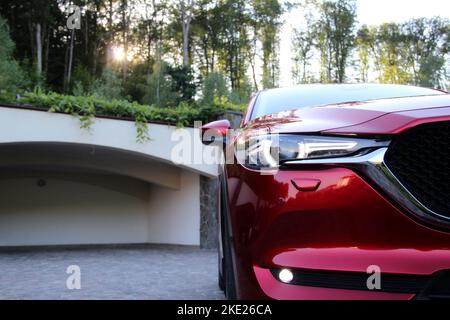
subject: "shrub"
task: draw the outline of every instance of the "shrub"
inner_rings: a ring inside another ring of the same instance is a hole
[[[93,96],[100,98],[109,99],[123,99],[123,89],[121,80],[111,68],[106,67],[103,72],[101,77],[95,80],[92,87],[92,92]]]
[[[72,84],[72,94],[75,96],[82,95],[86,95],[91,93],[91,89],[93,81],[92,77],[88,70],[83,66],[79,63],[75,68],[73,74],[72,81],[71,86]]]

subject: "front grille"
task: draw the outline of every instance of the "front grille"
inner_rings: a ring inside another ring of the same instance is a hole
[[[450,122],[440,122],[436,123],[419,126],[398,137],[391,145],[386,155],[385,161],[387,166],[408,191],[423,205],[437,214],[450,218]]]

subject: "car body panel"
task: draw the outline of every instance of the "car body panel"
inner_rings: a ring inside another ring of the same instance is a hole
[[[350,134],[355,135],[393,135],[400,134],[416,126],[428,123],[443,121],[450,121],[450,107],[441,107],[439,108],[424,109],[392,113],[391,113],[364,123],[352,126],[322,131],[323,133],[332,134],[346,135]]]
[[[409,117],[416,118],[426,118],[441,117],[449,114],[450,102],[450,95],[423,96],[422,97],[406,98],[384,99],[365,102],[358,102],[327,106],[305,108],[268,115],[254,120],[245,127],[245,130],[258,130],[265,131],[269,133],[314,133],[326,131],[333,132],[352,133],[353,127],[362,126],[368,122],[378,120],[374,125],[378,130],[371,129],[378,133],[382,133],[386,134],[394,132],[396,130],[384,131],[385,126],[379,126],[379,124],[385,124],[393,126],[406,120],[388,116],[394,114],[398,114],[405,118]],[[346,130],[338,130],[346,127]]]
[[[234,232],[234,243],[236,255],[237,275],[241,298],[263,298],[264,294],[254,288],[261,288],[260,281],[254,274],[254,267],[267,269],[281,267],[357,272],[366,272],[368,265],[378,265],[385,272],[393,273],[430,275],[435,272],[444,269],[450,269],[450,234],[432,229],[417,222],[377,192],[372,186],[356,173],[348,169],[336,168],[305,171],[280,171],[274,175],[263,176],[239,166],[234,166],[228,170],[228,189],[231,221]],[[318,190],[313,192],[301,192],[292,184],[292,179],[314,179],[322,181]]]

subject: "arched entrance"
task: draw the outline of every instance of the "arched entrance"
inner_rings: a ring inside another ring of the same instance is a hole
[[[56,143],[14,143],[0,145],[0,246],[61,245],[86,244],[157,243],[199,245],[200,213],[199,174],[135,153],[109,148],[78,144]]]

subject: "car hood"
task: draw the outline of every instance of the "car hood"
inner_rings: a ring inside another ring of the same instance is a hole
[[[332,132],[339,132],[339,129],[350,127],[354,128],[377,119],[380,123],[381,118],[394,114],[410,114],[419,111],[420,117],[435,116],[442,116],[442,113],[450,115],[450,94],[377,100],[362,102],[352,102],[340,104],[316,107],[310,107],[268,115],[254,120],[247,125],[246,129],[253,130],[259,130],[266,133],[317,133],[325,131]],[[444,108],[448,110],[441,110],[436,113],[435,109],[439,109]]]

